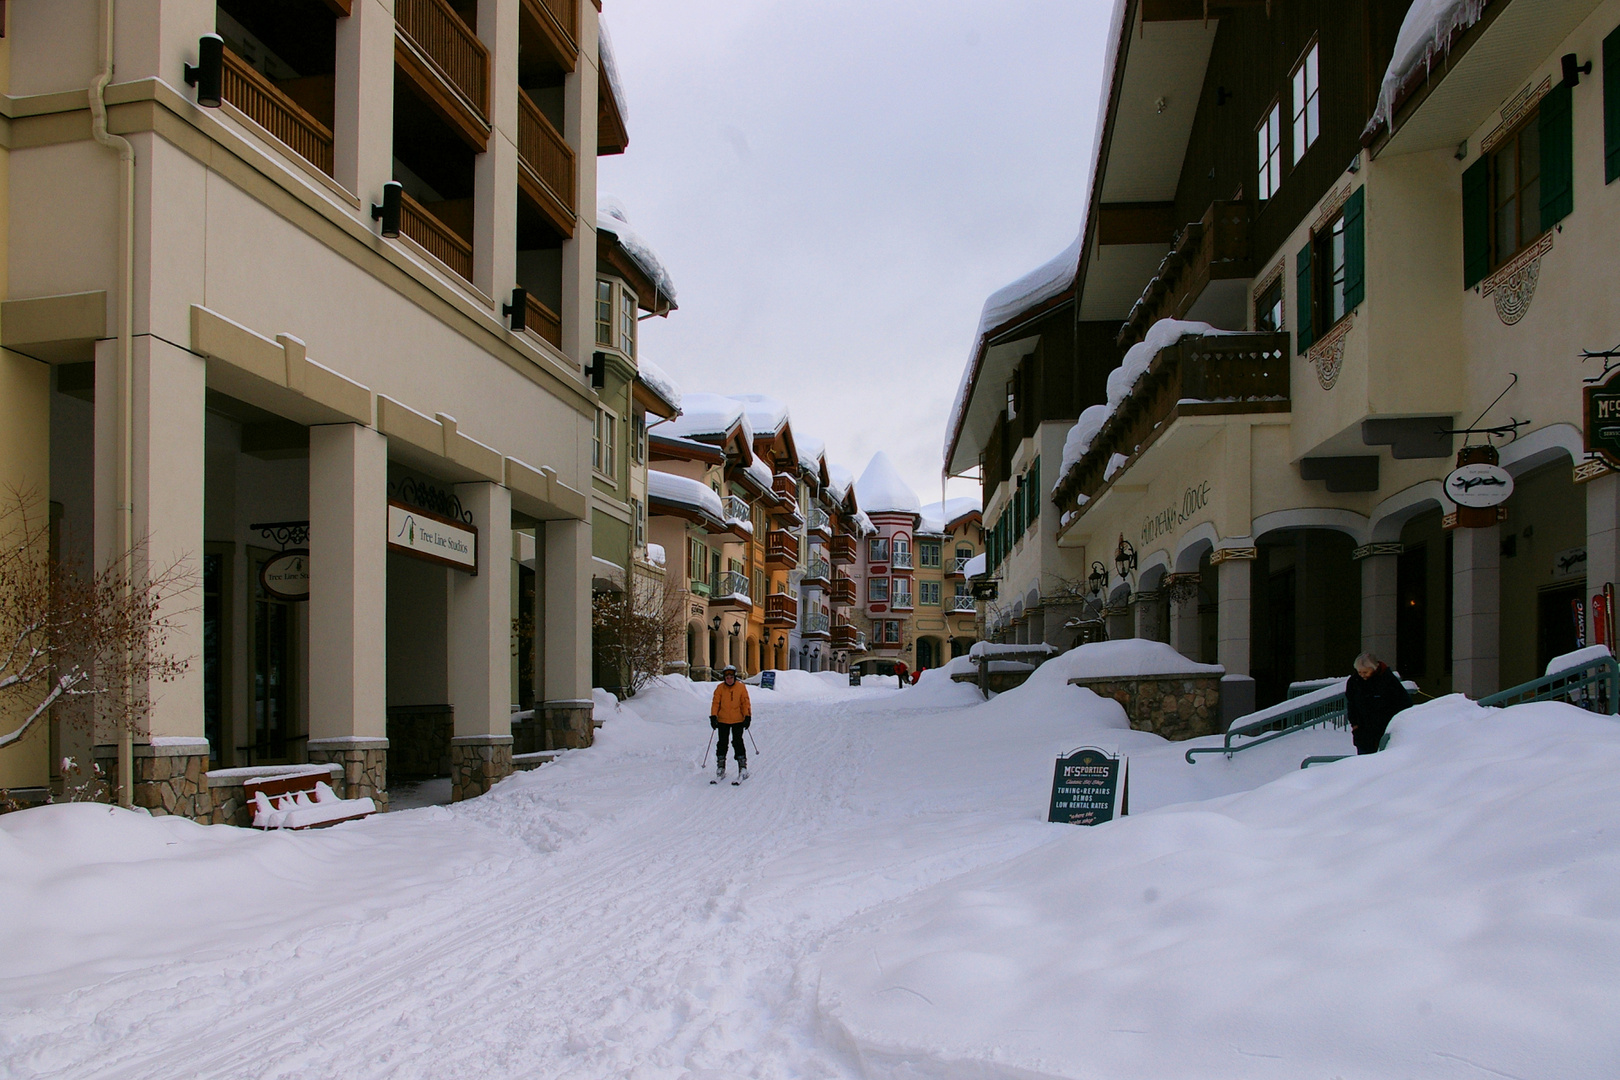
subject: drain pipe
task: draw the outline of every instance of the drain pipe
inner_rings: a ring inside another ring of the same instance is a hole
[[[93,138],[100,144],[118,152],[120,159],[120,231],[116,389],[117,410],[116,487],[118,501],[115,518],[114,559],[126,559],[132,549],[134,529],[132,487],[133,431],[133,297],[134,281],[135,151],[129,140],[108,131],[105,91],[112,78],[114,67],[115,0],[101,0],[102,67],[89,86]],[[125,808],[133,806],[133,734],[127,714],[118,725],[118,804]],[[133,585],[131,564],[121,576],[125,601]],[[136,689],[129,682],[122,689],[127,705]]]

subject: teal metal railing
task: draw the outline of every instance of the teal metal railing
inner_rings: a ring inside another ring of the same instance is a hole
[[[1278,739],[1296,732],[1329,724],[1343,727],[1347,722],[1343,679],[1329,685],[1242,718],[1228,730],[1220,747],[1198,747],[1189,749],[1184,756],[1188,763],[1195,763],[1195,755],[1223,754],[1230,758],[1232,754]]]

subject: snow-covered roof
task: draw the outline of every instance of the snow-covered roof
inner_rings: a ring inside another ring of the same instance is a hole
[[[1420,67],[1426,72],[1449,51],[1456,35],[1478,22],[1486,6],[1486,0],[1415,0],[1408,10],[1396,39],[1391,60],[1383,79],[1369,128],[1390,123],[1401,88]]]
[[[724,436],[741,423],[745,439],[752,447],[753,433],[742,404],[736,398],[705,392],[693,392],[682,395],[682,415],[660,426],[660,432],[666,435],[690,439],[700,439],[704,437]]]
[[[660,366],[643,356],[637,360],[638,377],[650,390],[679,411],[682,406],[682,395],[679,387]]]
[[[650,499],[660,499],[670,503],[691,508],[708,515],[718,522],[726,521],[720,498],[708,485],[690,478],[654,470],[648,470],[648,494]]]
[[[813,436],[795,432],[795,442],[801,468],[818,476],[825,459],[825,441]]]
[[[878,450],[874,455],[855,486],[861,509],[868,514],[894,512],[920,514],[922,506],[917,495],[906,483],[886,453]]]
[[[789,422],[789,411],[787,405],[777,398],[759,394],[740,394],[732,396],[744,407],[753,431],[757,435],[775,435]]]
[[[629,120],[628,105],[606,21],[598,16],[600,63],[608,84],[608,88],[618,106],[620,119],[628,126]]]
[[[855,516],[855,521],[859,531],[862,536],[877,532],[877,528],[870,518],[864,510],[859,510]]]
[[[675,306],[676,294],[672,279],[652,248],[630,225],[623,205],[612,196],[599,196],[597,208],[597,230],[615,236],[620,246],[654,284],[661,296],[668,299],[671,307]],[[657,307],[652,298],[641,298],[650,307]]]
[[[774,480],[774,475],[769,465],[760,457],[754,457],[744,471],[762,490],[769,492],[773,490]]]
[[[827,466],[829,479],[828,491],[836,501],[842,502],[854,481],[853,472],[842,465],[829,462]]]
[[[980,512],[982,508],[980,499],[976,497],[955,497],[947,500],[943,503],[936,502],[925,505],[921,510],[921,521],[919,531],[940,533],[945,531],[951,524],[972,513]]]

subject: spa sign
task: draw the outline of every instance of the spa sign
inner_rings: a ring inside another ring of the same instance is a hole
[[[477,571],[477,528],[469,524],[452,520],[390,499],[388,503],[388,548],[402,553],[476,575]]]
[[[1100,824],[1128,814],[1128,784],[1127,759],[1110,755],[1098,748],[1084,747],[1056,760],[1048,821],[1082,825]]]

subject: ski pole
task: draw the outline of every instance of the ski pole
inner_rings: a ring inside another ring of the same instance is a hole
[[[705,748],[703,758],[701,759],[698,767],[702,768],[707,761],[709,756],[709,748],[712,746],[714,738],[714,731],[711,727],[711,734]]]
[[[759,753],[757,745],[757,742],[751,734],[751,730],[745,729],[748,730],[749,741],[753,743],[755,756],[758,757]]]

